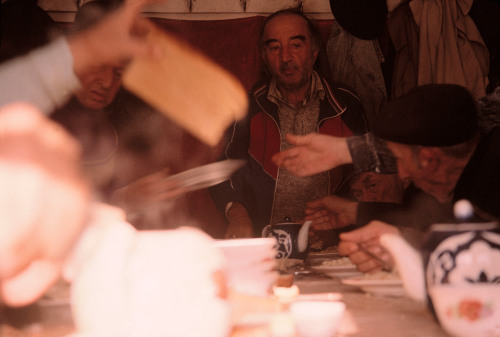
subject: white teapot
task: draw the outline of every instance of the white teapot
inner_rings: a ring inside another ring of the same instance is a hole
[[[497,222],[482,223],[434,224],[429,230],[420,252],[414,248],[399,235],[385,234],[380,238],[381,245],[389,251],[395,262],[406,292],[410,298],[420,301],[428,301],[429,308],[437,318],[442,327],[453,336],[500,336],[500,234]]]

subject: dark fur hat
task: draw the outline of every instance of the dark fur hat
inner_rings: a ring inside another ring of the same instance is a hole
[[[475,102],[471,95],[464,87],[450,84],[431,84],[414,88],[410,92],[391,101],[382,106],[374,121],[373,133],[382,139],[403,144],[436,147],[450,146],[466,142],[478,133],[478,116]]]
[[[376,39],[382,32],[386,23],[388,12],[386,0],[330,0],[330,7],[333,15],[343,29],[344,29],[359,39],[369,40]]]

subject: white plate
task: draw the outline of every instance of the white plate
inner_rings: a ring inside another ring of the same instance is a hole
[[[343,271],[355,271],[357,266],[353,265],[349,265],[345,264],[347,265],[336,265],[332,266],[318,265],[311,266],[310,268],[316,271],[328,272]]]
[[[342,283],[349,285],[358,286],[358,287],[367,286],[375,287],[378,286],[380,287],[385,286],[385,287],[390,286],[402,286],[402,282],[401,279],[372,279],[361,277],[353,277],[355,278],[351,278],[342,280]]]
[[[244,160],[225,160],[197,167],[180,173],[169,177],[165,180],[173,183],[175,188],[182,188],[187,192],[206,188],[220,183],[228,179],[235,171],[243,166],[247,162]]]
[[[403,287],[401,286],[364,286],[360,288],[365,292],[374,295],[388,297],[405,297],[406,293]]]
[[[341,279],[341,282],[344,284],[358,287],[364,291],[375,295],[384,296],[397,297],[401,297],[405,296],[405,292],[402,283],[401,279],[372,279],[361,277],[355,277],[351,278]]]
[[[322,272],[328,276],[340,279],[347,278],[351,278],[364,275],[358,271],[354,265],[351,266],[347,265],[341,266],[343,265],[335,266],[326,266],[318,265],[316,266],[311,266],[311,269],[317,271]]]
[[[306,259],[306,262],[311,265],[319,265],[323,262],[329,260],[338,259],[343,257],[338,254],[334,254],[330,253],[331,254],[312,255],[309,253]]]
[[[317,252],[309,252],[308,254],[308,258],[337,258],[342,256],[337,252],[332,251],[326,252],[321,251]]]

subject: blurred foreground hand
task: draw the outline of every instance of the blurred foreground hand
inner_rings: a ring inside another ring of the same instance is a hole
[[[0,108],[0,219],[0,299],[8,305],[19,306],[27,304],[37,299],[59,276],[62,263],[83,229],[86,222],[90,199],[90,190],[81,170],[80,161],[80,146],[62,127],[44,117],[38,110],[26,104],[14,104]]]
[[[124,4],[116,10],[105,16],[103,20],[88,29],[71,36],[67,39],[74,61],[74,72],[79,77],[89,71],[103,64],[118,64],[120,65],[129,61],[136,56],[140,56],[161,57],[161,48],[147,41],[146,36],[153,24],[147,19],[140,15],[143,7],[148,4],[167,1],[151,0],[126,0]]]
[[[393,266],[394,263],[389,253],[380,245],[379,240],[382,235],[387,233],[396,234],[400,234],[400,230],[396,227],[380,221],[373,221],[365,226],[349,232],[341,233],[339,236],[341,240],[338,248],[341,255],[349,256],[350,260],[356,265],[359,271],[373,273],[385,269],[384,266]]]

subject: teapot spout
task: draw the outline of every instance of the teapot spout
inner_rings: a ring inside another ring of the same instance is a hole
[[[307,247],[308,243],[308,234],[310,226],[312,223],[312,221],[306,221],[302,226],[299,232],[298,239],[298,249],[301,253],[305,251]]]
[[[405,291],[410,298],[417,301],[426,302],[427,297],[425,287],[423,262],[420,253],[409,244],[402,236],[393,234],[383,234],[380,238],[380,244],[387,250],[388,250],[396,264],[398,272],[402,280]]]

